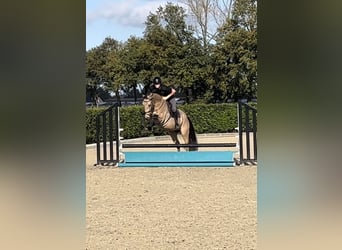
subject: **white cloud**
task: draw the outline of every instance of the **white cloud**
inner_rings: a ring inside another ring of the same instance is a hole
[[[141,28],[144,27],[144,23],[146,19],[150,12],[154,13],[159,6],[164,6],[168,2],[175,2],[177,1],[149,0],[116,0],[115,3],[106,2],[100,3],[96,8],[87,10],[87,23],[88,25],[99,20],[106,20],[118,24]]]

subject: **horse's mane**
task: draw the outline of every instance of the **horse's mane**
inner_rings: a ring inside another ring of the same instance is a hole
[[[160,95],[156,93],[152,93],[153,98],[154,100],[159,102],[163,100],[161,95]]]

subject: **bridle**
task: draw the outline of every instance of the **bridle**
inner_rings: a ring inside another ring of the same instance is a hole
[[[148,113],[148,117],[151,119],[154,109],[154,105],[152,105],[152,95],[146,95],[144,99],[143,98],[144,114],[145,118]],[[149,109],[146,112],[146,105]]]

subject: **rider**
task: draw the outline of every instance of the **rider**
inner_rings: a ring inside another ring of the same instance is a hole
[[[171,114],[175,121],[175,129],[178,130],[179,130],[178,119],[178,114],[176,106],[176,101],[175,96],[176,90],[173,88],[169,86],[162,84],[162,81],[160,77],[156,77],[153,79],[152,92],[155,93],[156,93],[164,97],[162,98],[167,101],[171,104]]]

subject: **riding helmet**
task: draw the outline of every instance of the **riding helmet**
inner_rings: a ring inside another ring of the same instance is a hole
[[[153,80],[153,84],[161,84],[162,82],[160,77],[155,77]]]

